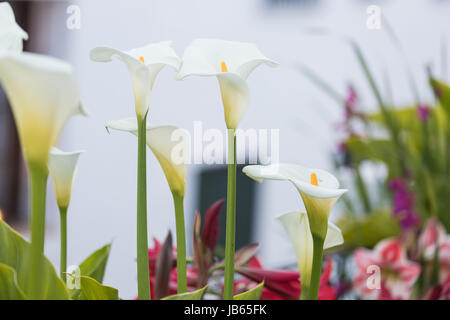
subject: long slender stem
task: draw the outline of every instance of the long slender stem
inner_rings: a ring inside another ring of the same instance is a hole
[[[31,239],[30,266],[29,297],[32,299],[39,299],[41,290],[41,278],[42,259],[44,251],[45,227],[45,214],[46,194],[46,190],[48,174],[47,170],[38,166],[29,165],[30,183],[31,188],[30,201],[31,206],[30,211]]]
[[[60,214],[60,247],[61,245],[60,252],[60,275],[64,282],[66,282],[67,260],[67,208],[63,208],[61,207],[59,208]]]
[[[173,191],[173,195],[175,210],[176,227],[177,249],[177,275],[178,293],[183,293],[187,291],[186,258],[185,230],[184,216],[183,197]]]
[[[224,300],[232,300],[234,293],[234,266],[235,244],[236,213],[236,141],[235,130],[229,128],[228,133],[228,171],[227,194],[227,205],[226,228],[226,237],[225,260],[224,283]]]
[[[150,285],[149,265],[148,254],[148,245],[147,222],[147,199],[146,176],[146,116],[137,118],[138,128],[138,154],[137,187],[137,266],[138,288],[138,296],[139,300],[151,300]]]
[[[309,294],[309,300],[316,300],[318,296],[319,290],[321,273],[322,265],[323,251],[324,239],[320,237],[313,235],[313,259],[311,279]]]
[[[299,299],[302,300],[307,300],[308,298],[309,291],[309,287],[306,285],[304,286],[302,282],[300,297]]]

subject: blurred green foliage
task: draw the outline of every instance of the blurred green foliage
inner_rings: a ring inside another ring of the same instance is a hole
[[[340,97],[336,90],[308,68],[303,67],[304,74],[333,99],[344,107],[346,117],[345,121],[346,135],[334,159],[337,172],[345,172],[350,181],[346,186],[351,192],[344,197],[345,212],[339,219],[338,224],[342,229],[347,248],[351,249],[359,246],[372,247],[382,239],[399,235],[402,230],[399,219],[392,214],[394,206],[393,193],[388,184],[395,178],[405,182],[413,200],[413,210],[418,216],[421,223],[413,228],[418,229],[429,217],[437,217],[450,233],[450,88],[448,84],[435,78],[428,72],[429,81],[425,89],[433,93],[436,100],[428,105],[419,100],[413,79],[409,79],[416,100],[414,104],[400,107],[387,104],[376,82],[360,48],[356,43],[350,42],[358,62],[377,103],[377,112],[369,113],[355,108],[356,91],[346,97]],[[372,179],[364,178],[362,167],[368,164],[380,165],[386,169],[386,175]],[[356,122],[358,129],[352,130]]]

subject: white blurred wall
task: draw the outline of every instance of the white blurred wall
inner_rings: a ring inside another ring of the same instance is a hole
[[[44,42],[34,43],[34,48],[68,60],[75,66],[79,80],[84,104],[92,114],[89,118],[74,118],[66,125],[59,145],[63,150],[84,149],[88,151],[80,157],[78,173],[69,214],[69,264],[77,264],[93,251],[111,240],[113,245],[105,282],[119,288],[121,297],[132,298],[136,295],[135,237],[136,167],[136,140],[135,136],[114,132],[108,135],[104,128],[106,121],[130,116],[134,114],[133,98],[129,76],[123,64],[117,61],[105,64],[90,62],[89,49],[102,44],[126,50],[153,42],[171,39],[179,56],[192,39],[208,37],[257,43],[264,54],[282,64],[277,70],[262,66],[250,76],[251,103],[240,128],[280,128],[280,161],[295,162],[314,167],[331,169],[329,154],[335,145],[337,137],[333,123],[337,122],[342,114],[340,108],[297,71],[298,64],[304,64],[315,70],[343,93],[349,80],[354,82],[369,107],[374,102],[350,48],[338,37],[314,37],[305,33],[307,27],[325,27],[337,35],[351,36],[362,46],[379,80],[386,71],[391,77],[395,103],[413,102],[404,74],[404,61],[383,30],[368,30],[366,26],[366,7],[371,4],[379,4],[401,39],[414,73],[423,89],[425,81],[423,67],[430,62],[439,71],[440,40],[443,35],[448,42],[450,4],[446,1],[319,1],[319,5],[310,7],[280,7],[268,5],[268,1],[256,0],[125,1],[96,0],[65,3],[33,10],[33,20],[44,22],[36,32]],[[211,78],[189,78],[183,81],[174,81],[174,71],[167,68],[158,77],[152,94],[150,117],[155,123],[176,125],[192,130],[194,120],[202,120],[205,128],[224,128],[223,113],[217,81]],[[295,189],[286,182],[266,182],[262,185],[257,213],[256,240],[261,242],[260,256],[267,267],[274,267],[295,261],[292,248],[281,228],[273,219],[279,215],[303,207]],[[175,230],[172,199],[160,166],[149,151],[148,156],[148,196],[150,237],[163,238],[168,230]],[[59,222],[51,185],[49,189],[48,233],[45,252],[59,265]],[[189,170],[185,207],[187,217],[195,211],[198,166]],[[67,30],[65,10],[69,4],[78,4],[81,9],[81,30]],[[430,99],[430,92],[423,91],[423,99]],[[186,221],[189,229],[193,221]]]

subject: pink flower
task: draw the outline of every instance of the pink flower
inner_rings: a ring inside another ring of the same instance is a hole
[[[385,239],[377,244],[373,250],[363,249],[357,249],[354,254],[356,265],[356,272],[353,283],[355,291],[363,298],[369,299],[386,300],[409,299],[413,285],[420,273],[421,269],[417,263],[407,260],[405,250],[400,242],[396,239]],[[370,280],[377,276],[376,271],[377,266],[379,269],[379,287],[373,286],[377,279],[372,283]]]
[[[430,218],[419,237],[418,243],[419,247],[419,252],[425,260],[427,262],[432,263],[437,249],[438,250],[439,272],[439,283],[444,283],[450,275],[450,236],[446,232],[444,226],[439,223],[435,218]]]

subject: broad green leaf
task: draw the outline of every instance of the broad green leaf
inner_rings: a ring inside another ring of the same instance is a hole
[[[80,300],[119,300],[118,290],[112,287],[103,285],[94,279],[90,277],[86,276],[81,276],[80,282],[81,286],[81,291]]]
[[[87,258],[79,265],[80,269],[81,275],[90,277],[96,280],[101,283],[102,283],[110,251],[111,247],[111,243],[104,246],[93,253]]]
[[[100,283],[102,283],[111,247],[111,243],[110,243],[97,250],[86,258],[79,266],[80,270],[80,276],[86,276],[90,277],[94,279]],[[80,293],[80,290],[70,290],[70,295],[72,299],[77,299]]]
[[[14,269],[17,274],[17,281],[18,285],[23,291],[26,297],[28,295],[29,281],[29,261],[31,247],[30,243],[25,240],[15,231],[3,221],[0,219],[0,263],[4,264]],[[63,282],[59,277],[50,261],[42,254],[42,271],[41,275],[43,286],[40,291],[41,293],[39,299],[61,300],[62,299],[69,299],[68,291]]]
[[[264,285],[264,281],[263,281],[255,287],[243,293],[234,296],[233,300],[260,300],[260,299]]]
[[[202,288],[194,291],[168,296],[162,299],[163,300],[201,300],[207,288],[207,286],[206,286]]]
[[[15,270],[8,266],[4,264],[0,264],[0,300],[26,300],[25,296],[23,292],[20,288],[17,282],[17,276]]]

